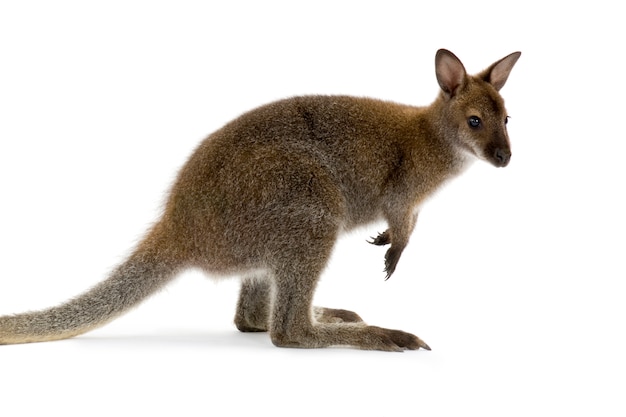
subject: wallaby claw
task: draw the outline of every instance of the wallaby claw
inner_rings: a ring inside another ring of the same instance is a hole
[[[385,280],[388,280],[394,272],[403,250],[396,247],[392,246],[387,251],[385,255],[385,267],[384,271],[386,274]]]
[[[381,345],[375,349],[401,352],[405,350],[417,350],[422,349],[431,351],[431,349],[427,344],[415,335],[399,330],[388,329],[372,326],[370,326],[370,331],[379,337]]]
[[[371,244],[379,246],[383,246],[391,243],[391,241],[390,236],[388,231],[385,231],[381,233],[376,237],[371,237],[367,242]]]
[[[428,344],[427,344],[423,341],[421,339],[417,342],[419,343],[419,347],[425,350],[431,351],[431,349]]]

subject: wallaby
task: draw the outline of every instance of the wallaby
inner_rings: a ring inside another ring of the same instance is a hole
[[[443,183],[462,172],[474,158],[485,160],[497,167],[505,167],[512,156],[506,127],[508,116],[499,93],[521,53],[512,53],[473,77],[467,74],[462,62],[452,53],[441,48],[435,55],[436,78],[441,90],[435,101],[428,107],[415,107],[365,98],[342,96],[309,96],[289,98],[257,108],[232,121],[204,140],[179,172],[161,216],[131,254],[106,280],[65,304],[40,311],[0,317],[0,344],[48,341],[72,337],[106,324],[160,289],[184,269],[195,267],[215,275],[238,275],[243,279],[235,317],[236,327],[243,332],[268,331],[275,346],[308,348],[342,346],[388,351],[431,349],[421,339],[410,333],[367,325],[355,312],[312,306],[313,293],[340,233],[383,218],[389,227],[369,243],[390,246],[385,255],[386,279],[392,275],[414,227],[420,205]]]

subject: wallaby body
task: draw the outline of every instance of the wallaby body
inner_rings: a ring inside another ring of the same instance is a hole
[[[384,260],[388,278],[393,272],[414,227],[420,205],[439,186],[462,171],[475,156],[499,167],[507,165],[511,155],[506,127],[507,114],[499,93],[520,53],[510,54],[476,76],[467,75],[461,62],[450,51],[440,50],[436,56],[436,75],[442,92],[430,107],[413,107],[370,99],[338,96],[295,97],[266,105],[235,119],[202,142],[181,170],[169,196],[163,214],[127,260],[99,285],[65,304],[42,311],[0,317],[0,344],[33,342],[60,339],[78,335],[106,323],[158,290],[185,268],[198,267],[212,274],[241,275],[242,285],[234,324],[242,331],[268,331],[275,345],[312,348],[343,344],[364,349],[395,350],[430,348],[416,336],[405,332],[366,325],[355,312],[314,307],[311,303],[318,278],[326,265],[338,236],[346,230],[380,219],[386,220],[389,228],[370,243],[390,246]]]

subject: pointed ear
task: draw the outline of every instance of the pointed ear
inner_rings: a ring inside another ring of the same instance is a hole
[[[479,78],[481,78],[485,81],[490,83],[498,91],[504,86],[513,67],[521,55],[521,52],[515,52],[505,57],[491,65],[491,66],[479,74]]]
[[[441,88],[449,97],[453,97],[458,88],[464,84],[467,76],[465,68],[459,59],[451,52],[445,49],[441,49],[437,51],[435,59],[435,67],[437,80]]]

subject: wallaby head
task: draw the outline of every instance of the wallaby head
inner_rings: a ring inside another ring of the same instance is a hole
[[[514,65],[520,56],[521,52],[515,52],[496,62],[476,76],[469,76],[460,60],[450,51],[442,49],[437,52],[435,60],[436,76],[441,89],[440,100],[444,103],[442,115],[446,120],[441,124],[445,136],[455,141],[465,150],[477,157],[489,162],[497,167],[505,167],[509,163],[511,156],[510,144],[506,127],[508,119],[503,99],[498,92],[504,85]]]

